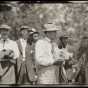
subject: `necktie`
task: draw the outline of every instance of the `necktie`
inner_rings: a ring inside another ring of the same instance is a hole
[[[7,40],[3,40],[3,47],[4,49],[5,41]]]

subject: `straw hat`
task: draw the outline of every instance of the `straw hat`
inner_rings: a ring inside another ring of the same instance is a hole
[[[5,30],[10,31],[11,29],[11,27],[10,26],[6,24],[2,24],[0,27],[0,31],[3,30]]]
[[[43,31],[56,31],[60,30],[60,28],[54,24],[52,23],[46,23],[48,24],[44,24],[44,26],[46,30]]]

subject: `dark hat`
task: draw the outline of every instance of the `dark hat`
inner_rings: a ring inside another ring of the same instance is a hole
[[[21,26],[21,29],[20,27],[19,31],[26,30],[31,32],[32,31],[32,27],[26,26]]]

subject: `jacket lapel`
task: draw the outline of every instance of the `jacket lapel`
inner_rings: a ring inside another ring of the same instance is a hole
[[[23,53],[22,50],[23,52],[22,46],[20,40],[17,40],[18,47],[21,55],[23,55]],[[30,51],[29,52],[30,48],[28,42],[25,49],[25,53],[26,57],[27,57]]]
[[[17,44],[21,55],[22,55],[22,46],[20,40],[17,40]]]
[[[30,51],[30,48],[28,42],[25,49],[25,53],[26,57],[27,57]]]

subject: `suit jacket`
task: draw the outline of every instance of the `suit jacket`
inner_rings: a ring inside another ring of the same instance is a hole
[[[18,60],[17,61],[17,72],[19,73],[20,72],[22,74],[26,71],[28,75],[28,77],[30,80],[31,81],[35,81],[35,77],[34,64],[33,59],[31,55],[31,48],[29,44],[27,42],[26,50],[25,48],[26,52],[25,50],[26,54],[26,61],[24,63],[22,60],[22,48],[20,40],[17,40],[18,48],[19,46],[20,55]],[[22,70],[22,71],[21,72],[21,70]]]

